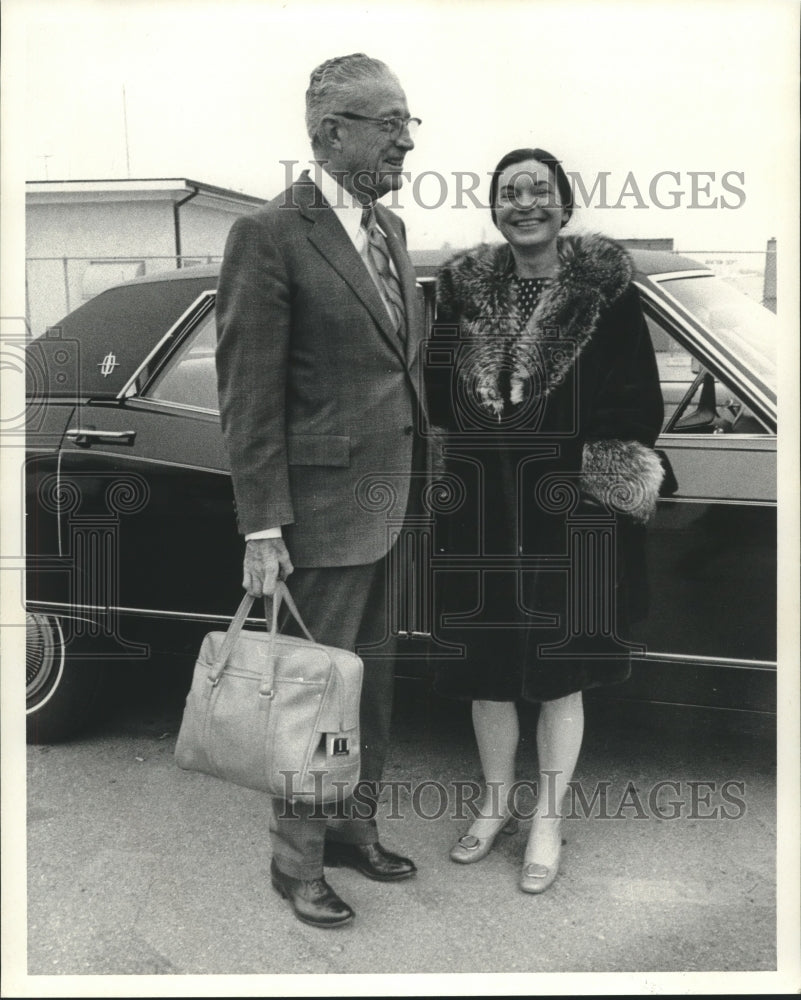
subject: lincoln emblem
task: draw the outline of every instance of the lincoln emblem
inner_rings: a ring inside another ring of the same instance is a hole
[[[113,353],[108,353],[98,365],[103,376],[104,377],[109,376],[118,365],[116,357]]]

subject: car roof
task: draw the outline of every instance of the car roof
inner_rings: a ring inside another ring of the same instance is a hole
[[[66,316],[28,346],[29,394],[48,397],[116,398],[155,345],[203,293],[215,289],[220,269],[219,263],[157,272],[111,287],[91,299]],[[690,258],[660,251],[632,250],[637,275],[648,276],[685,270],[709,270]],[[71,358],[68,368],[75,374],[66,376],[64,365],[58,359],[63,357],[66,348]]]
[[[708,270],[705,264],[674,252],[637,249],[628,250],[638,272],[648,275],[685,270]],[[135,279],[125,284],[147,284],[156,282],[183,281],[198,277],[218,278],[220,269],[220,263],[211,265],[195,266],[150,274]],[[454,254],[454,250],[443,251],[441,263]],[[430,272],[433,266],[429,263],[420,266],[419,270]]]
[[[211,278],[216,279],[219,275],[220,263],[207,265],[187,266],[170,270],[151,273],[125,282],[124,285],[136,285],[149,284],[157,282],[166,282],[191,280],[199,278]]]
[[[629,251],[638,272],[644,275],[650,275],[687,270],[695,271],[702,270],[710,270],[706,265],[693,259],[673,252],[631,249]]]

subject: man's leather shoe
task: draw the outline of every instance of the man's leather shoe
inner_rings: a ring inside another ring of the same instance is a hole
[[[334,891],[323,878],[308,880],[297,879],[280,872],[273,859],[271,863],[271,884],[278,894],[289,901],[297,918],[310,925],[325,928],[340,926],[352,920],[355,913]]]
[[[324,853],[324,865],[335,867],[350,867],[376,881],[396,881],[410,877],[418,871],[412,861],[387,850],[378,842],[367,844],[353,844],[328,840],[325,844]]]

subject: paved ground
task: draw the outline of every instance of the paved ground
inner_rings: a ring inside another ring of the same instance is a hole
[[[401,819],[383,819],[383,840],[416,860],[420,874],[410,882],[386,887],[345,870],[331,871],[330,881],[358,912],[355,924],[330,932],[299,924],[268,886],[267,802],[262,795],[178,769],[172,760],[184,689],[180,679],[153,696],[132,697],[101,728],[73,744],[28,748],[28,966],[30,975],[342,973],[642,972],[775,969],[775,759],[772,739],[750,726],[718,727],[693,710],[620,712],[601,702],[589,705],[587,735],[577,776],[588,799],[598,782],[608,782],[606,815],[566,820],[563,874],[543,897],[525,896],[516,889],[527,825],[477,866],[461,867],[448,861],[448,848],[467,825],[446,815],[429,819],[414,813],[408,793],[399,795]],[[418,812],[437,813],[440,798],[431,784],[420,794],[420,782],[477,779],[478,769],[466,708],[439,702],[409,683],[401,685],[388,778],[411,780],[418,789]],[[529,737],[521,748],[519,777],[534,776],[536,756]],[[650,791],[661,781],[679,782],[653,798]]]

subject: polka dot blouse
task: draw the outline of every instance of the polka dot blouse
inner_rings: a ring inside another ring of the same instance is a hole
[[[529,320],[538,302],[543,291],[549,283],[551,279],[538,277],[532,278],[525,278],[514,274],[513,279],[514,283],[516,304],[519,316],[519,329],[523,328]]]

